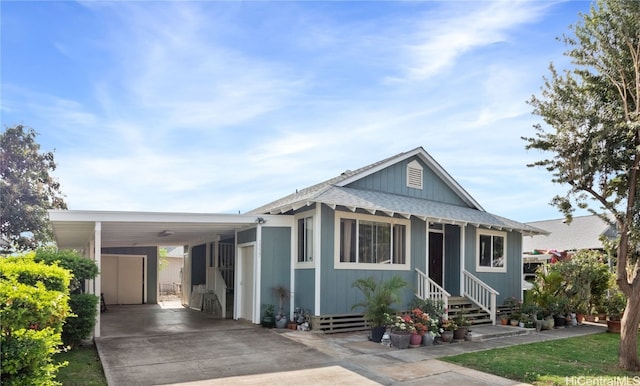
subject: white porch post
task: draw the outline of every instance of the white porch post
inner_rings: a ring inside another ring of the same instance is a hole
[[[261,292],[260,288],[261,284],[261,263],[262,253],[261,249],[262,241],[262,224],[258,223],[256,231],[256,249],[254,252],[255,256],[254,273],[254,282],[255,282],[253,298],[253,318],[252,322],[256,324],[260,323],[261,316],[260,314],[261,296]]]
[[[314,310],[313,314],[317,316],[321,315],[321,247],[320,243],[321,215],[321,203],[316,203],[313,235],[314,249],[313,254],[315,274],[314,305]]]
[[[459,286],[460,296],[464,296],[464,277],[465,263],[466,247],[465,249],[466,241],[465,243],[466,235],[466,224],[461,224],[460,227],[460,276],[459,280],[460,280]]]
[[[101,262],[101,222],[96,222],[94,230],[94,244],[92,249],[94,254],[94,260],[100,272],[102,271]],[[97,305],[98,311],[96,317],[96,323],[94,329],[94,337],[101,337],[100,329],[101,330],[100,320],[101,314],[101,300],[99,300]],[[99,272],[94,281],[94,290],[96,295],[101,299],[101,276]]]
[[[296,243],[295,238],[297,233],[295,231],[297,226],[295,220],[294,223],[289,229],[291,230],[290,245],[291,252],[290,255],[290,294],[291,292],[290,300],[290,316],[294,314],[296,288],[295,271],[296,273],[295,266],[297,259],[297,251],[295,247]]]

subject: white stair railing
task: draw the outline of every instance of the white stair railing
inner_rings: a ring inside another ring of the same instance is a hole
[[[464,281],[463,290],[463,295],[469,298],[488,313],[490,314],[491,321],[494,325],[496,322],[496,317],[497,309],[496,298],[499,293],[476,277],[467,271],[463,270]]]
[[[436,304],[442,301],[443,308],[448,310],[448,300],[451,295],[443,288],[430,278],[423,272],[417,268],[415,270],[417,275],[415,295],[424,300],[429,299]]]
[[[224,279],[219,268],[215,267],[207,267],[206,274],[207,290],[213,292],[217,297],[221,307],[221,316],[223,319],[226,318],[226,293],[227,287]]]

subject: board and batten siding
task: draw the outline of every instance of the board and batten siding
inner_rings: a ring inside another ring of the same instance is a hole
[[[384,192],[406,196],[426,199],[443,203],[462,206],[467,206],[461,198],[450,188],[429,168],[421,161],[419,157],[412,157],[408,159],[392,165],[363,178],[348,184],[347,187]],[[408,188],[407,183],[406,173],[407,164],[415,160],[420,163],[423,169],[423,189]]]
[[[147,295],[147,304],[157,304],[158,301],[157,297],[158,279],[158,249],[155,245],[150,247],[106,247],[101,249],[101,254],[120,255],[147,255],[146,265],[147,263],[147,282],[144,287]]]
[[[352,305],[362,301],[363,297],[359,290],[352,287],[353,283],[358,279],[371,276],[378,280],[386,280],[397,274],[409,283],[402,294],[400,303],[393,305],[399,310],[404,310],[408,308],[407,303],[413,299],[413,271],[393,271],[350,269],[334,269],[334,234],[335,212],[323,204],[321,212],[322,229],[321,238],[321,278],[320,287],[321,295],[320,314],[325,315],[356,313],[364,312],[362,308],[353,309]]]
[[[460,295],[460,227],[456,225],[451,225],[447,224],[444,228],[444,280],[444,287],[451,295],[456,296]]]
[[[257,236],[256,228],[246,229],[248,230],[239,231],[237,234],[237,245],[243,244],[256,241]]]
[[[506,232],[507,252],[507,272],[476,272],[477,247],[476,242],[476,232],[479,230],[473,226],[468,225],[466,229],[466,242],[465,246],[466,250],[465,266],[468,271],[494,289],[499,292],[497,299],[497,305],[503,304],[505,298],[514,297],[521,299],[522,295],[520,290],[522,286],[522,257],[521,253],[522,245],[522,237],[521,233],[512,231]]]
[[[273,304],[276,308],[276,314],[278,311],[278,298],[273,291],[274,287],[281,285],[287,287],[291,292],[290,283],[290,279],[291,237],[291,229],[288,227],[270,227],[262,226],[261,271],[261,316],[264,311],[264,304]],[[290,299],[283,305],[285,314],[289,316],[289,305]]]
[[[294,307],[299,307],[303,310],[308,310],[313,315],[315,315],[315,269],[295,269],[295,290],[293,296]]]

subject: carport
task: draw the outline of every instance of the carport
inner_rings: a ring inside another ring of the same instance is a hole
[[[255,227],[257,236],[256,245],[260,245],[261,228],[268,222],[270,226],[291,226],[291,219],[287,216],[262,216],[233,214],[131,212],[62,210],[50,210],[49,217],[55,240],[59,249],[74,249],[96,262],[102,274],[85,284],[88,292],[96,294],[106,293],[107,303],[128,304],[156,304],[158,294],[158,246],[187,245],[183,270],[183,291],[182,303],[188,306],[190,302],[192,277],[202,277],[203,283],[222,298],[226,298],[224,281],[217,271],[217,244],[222,240],[231,240],[236,248],[237,232]],[[257,322],[259,313],[259,292],[245,293],[244,303],[238,303],[239,284],[235,283],[233,305],[235,320],[241,317],[237,310],[241,307],[252,310],[252,322]],[[98,314],[94,336],[99,338],[101,334],[100,314]],[[260,261],[260,248],[251,248],[254,261]],[[260,266],[255,263],[253,277],[259,280]],[[236,266],[235,275],[241,274]]]

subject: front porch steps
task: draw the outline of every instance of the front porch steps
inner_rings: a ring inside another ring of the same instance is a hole
[[[455,296],[451,296],[448,300],[448,317],[451,319],[455,319],[460,313],[470,322],[472,326],[477,325],[492,324],[489,313],[488,313],[476,305],[469,299],[465,297]]]

